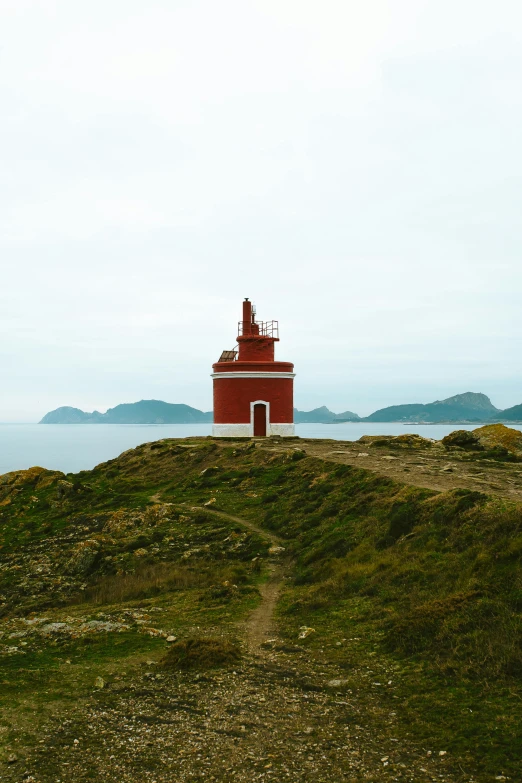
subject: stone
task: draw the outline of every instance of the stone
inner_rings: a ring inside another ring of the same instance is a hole
[[[495,424],[487,425],[474,430],[473,433],[479,440],[480,444],[489,451],[496,452],[498,456],[505,456],[511,453],[519,457],[522,455],[522,432],[499,423]]]
[[[335,688],[342,687],[348,684],[348,680],[344,679],[333,679],[329,681],[328,680],[327,686],[330,687]]]
[[[102,689],[105,687],[105,683],[104,679],[100,676],[98,676],[97,678],[96,676],[95,682],[94,684],[96,688]]]
[[[82,624],[79,630],[82,632],[99,632],[97,633],[111,632],[123,630],[127,630],[129,626],[122,623],[98,620],[92,620]]]
[[[71,496],[74,492],[74,488],[73,484],[67,481],[63,480],[59,480],[57,483],[56,492],[56,496],[58,500],[60,500],[67,496]]]
[[[431,439],[425,438],[417,434],[411,433],[407,433],[399,436],[371,435],[364,435],[357,442],[365,446],[376,447],[384,447],[396,449],[427,449],[432,447],[435,442]]]
[[[442,438],[441,443],[446,447],[458,447],[467,450],[483,450],[483,448],[478,437],[472,432],[465,430],[455,430],[443,438]]]
[[[79,542],[65,566],[65,572],[72,575],[87,575],[92,569],[99,555],[99,542],[92,540],[88,540]]]
[[[10,754],[7,759],[7,763],[12,764],[17,762],[18,760],[18,756],[17,758],[16,754]]]
[[[40,631],[42,635],[47,636],[71,632],[71,627],[67,623],[59,622],[51,623],[42,626]]]
[[[177,637],[172,635],[168,635],[170,636],[167,636],[166,640],[168,643],[172,643],[176,641],[177,639]]]

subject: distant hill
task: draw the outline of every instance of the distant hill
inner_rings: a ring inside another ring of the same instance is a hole
[[[498,417],[499,421],[513,421],[522,422],[522,404],[520,404],[504,410],[500,412]]]
[[[204,423],[213,421],[213,412],[204,412],[183,404],[172,404],[155,400],[143,400],[135,403],[121,404],[108,410],[103,414],[97,411],[90,413],[68,406],[61,407],[46,414],[39,423],[43,424],[157,424],[180,423]],[[326,405],[308,412],[294,410],[295,423],[329,423],[343,421],[356,421],[360,420],[358,415],[349,411],[337,414],[329,410]]]
[[[350,411],[346,411],[341,413],[334,415],[334,421],[341,422],[362,421],[358,414]]]
[[[329,410],[326,406],[322,406],[313,410],[305,412],[294,409],[294,423],[330,423],[344,421],[359,421],[360,417],[355,413],[346,410],[344,413],[336,414]]]
[[[320,407],[309,411],[300,411],[294,408],[294,423],[322,423],[332,421],[336,415],[325,406]]]
[[[102,417],[103,415],[96,411],[92,413],[88,413],[76,408],[68,406],[63,406],[46,414],[39,423],[44,424],[49,424],[64,423],[69,424],[90,423],[97,417]]]
[[[76,408],[65,406],[57,409],[46,414],[39,423],[44,424],[95,424],[99,423],[112,424],[165,424],[178,423],[183,424],[213,422],[213,412],[203,412],[184,404],[172,404],[156,400],[143,400],[135,403],[121,404],[108,410],[103,414],[97,411],[87,413]]]
[[[308,411],[293,410],[295,424],[312,423],[368,422],[434,423],[440,422],[461,423],[482,423],[490,421],[522,421],[522,403],[503,411],[495,407],[487,396],[481,393],[468,392],[426,404],[417,403],[391,406],[376,411],[365,418],[361,418],[356,413],[349,411],[336,414],[324,406]],[[48,413],[41,420],[41,424],[93,424],[97,423],[120,424],[132,424],[209,423],[213,421],[213,411],[204,412],[184,404],[173,404],[155,400],[143,400],[135,403],[121,404],[102,413],[95,411],[88,413],[74,407],[64,406]]]
[[[378,410],[363,420],[370,422],[422,422],[426,423],[443,422],[480,422],[502,417],[502,412],[494,406],[486,395],[479,393],[468,392],[463,394],[456,395],[441,401],[425,404],[413,404],[397,405]]]

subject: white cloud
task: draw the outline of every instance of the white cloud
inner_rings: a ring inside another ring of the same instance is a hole
[[[522,184],[522,157],[519,150],[522,11],[518,3],[459,0],[246,0],[149,0],[94,0],[86,6],[61,0],[4,0],[0,9],[0,76],[2,173],[0,183],[0,359],[5,370],[0,397],[0,419],[36,417],[59,403],[101,408],[148,395],[210,407],[209,366],[223,348],[232,345],[240,301],[246,294],[258,302],[260,315],[282,321],[281,357],[296,361],[298,404],[303,407],[319,404],[362,412],[393,402],[439,397],[472,388],[495,394],[499,406],[522,402],[517,362],[522,334],[518,312],[522,281],[519,211]]]

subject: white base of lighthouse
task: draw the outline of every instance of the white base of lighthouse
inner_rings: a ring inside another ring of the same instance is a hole
[[[213,424],[212,433],[214,437],[254,437],[254,427],[253,422],[241,424]],[[267,423],[267,436],[276,435],[283,437],[290,437],[295,435],[295,425],[292,423],[281,423],[275,424]]]

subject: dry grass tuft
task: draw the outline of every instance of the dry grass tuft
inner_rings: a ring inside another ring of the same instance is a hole
[[[161,663],[167,668],[182,669],[207,669],[231,665],[238,662],[241,656],[241,652],[238,645],[227,640],[213,637],[193,637],[173,643]]]
[[[134,573],[118,574],[105,577],[91,587],[87,589],[80,599],[82,603],[86,601],[100,605],[108,605],[143,598],[148,598],[175,590],[207,587],[215,582],[215,574],[212,568],[198,568],[168,563],[157,563],[143,566]]]

